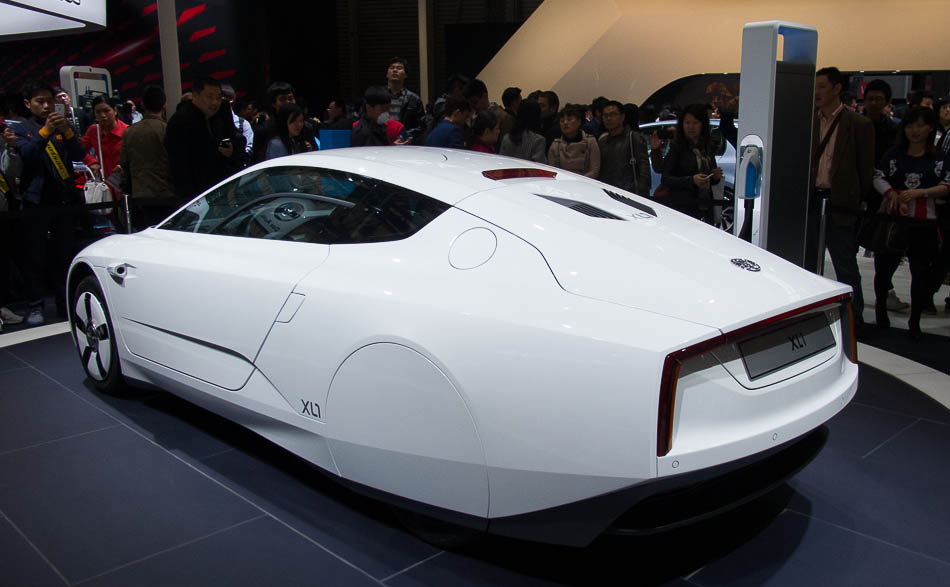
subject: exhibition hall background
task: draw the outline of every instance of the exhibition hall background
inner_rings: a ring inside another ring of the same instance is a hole
[[[187,91],[194,76],[210,75],[232,84],[240,95],[260,96],[271,81],[287,81],[313,103],[317,114],[333,97],[357,98],[368,85],[384,85],[387,60],[397,54],[409,60],[408,88],[420,93],[418,0],[327,0],[307,2],[232,0],[176,0],[183,91]],[[17,88],[28,79],[39,77],[55,82],[61,65],[90,65],[110,70],[114,86],[123,97],[138,98],[146,84],[162,84],[157,8],[153,0],[109,0],[106,31],[6,43],[0,58],[0,78],[4,87]],[[540,4],[542,0],[426,0],[429,17],[427,31],[432,57],[429,67],[430,96],[438,96],[451,72],[475,76]]]

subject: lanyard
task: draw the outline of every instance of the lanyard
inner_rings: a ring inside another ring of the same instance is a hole
[[[52,140],[49,140],[46,145],[45,150],[57,171],[60,177],[64,181],[69,180],[70,175],[65,166],[62,159],[53,144]]]

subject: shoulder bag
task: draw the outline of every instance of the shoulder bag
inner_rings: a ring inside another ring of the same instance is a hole
[[[86,181],[83,189],[85,202],[88,204],[99,204],[113,201],[112,193],[107,183],[102,180],[102,173],[103,157],[101,141],[101,128],[97,123],[97,133],[98,151],[100,167],[100,174],[98,179],[92,171],[87,169],[85,173],[86,177]],[[111,212],[111,208],[98,208],[90,211],[98,215],[107,215]]]

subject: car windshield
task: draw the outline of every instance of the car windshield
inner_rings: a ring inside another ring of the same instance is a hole
[[[158,228],[176,231],[279,240],[339,244],[395,240],[409,236],[447,209],[448,205],[398,186],[363,176],[332,170],[308,167],[271,167],[247,173],[197,199]]]

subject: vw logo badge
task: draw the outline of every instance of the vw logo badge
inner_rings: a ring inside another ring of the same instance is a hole
[[[742,269],[752,272],[758,272],[761,270],[760,266],[756,263],[750,260],[738,258],[734,258],[730,260],[733,264]]]

